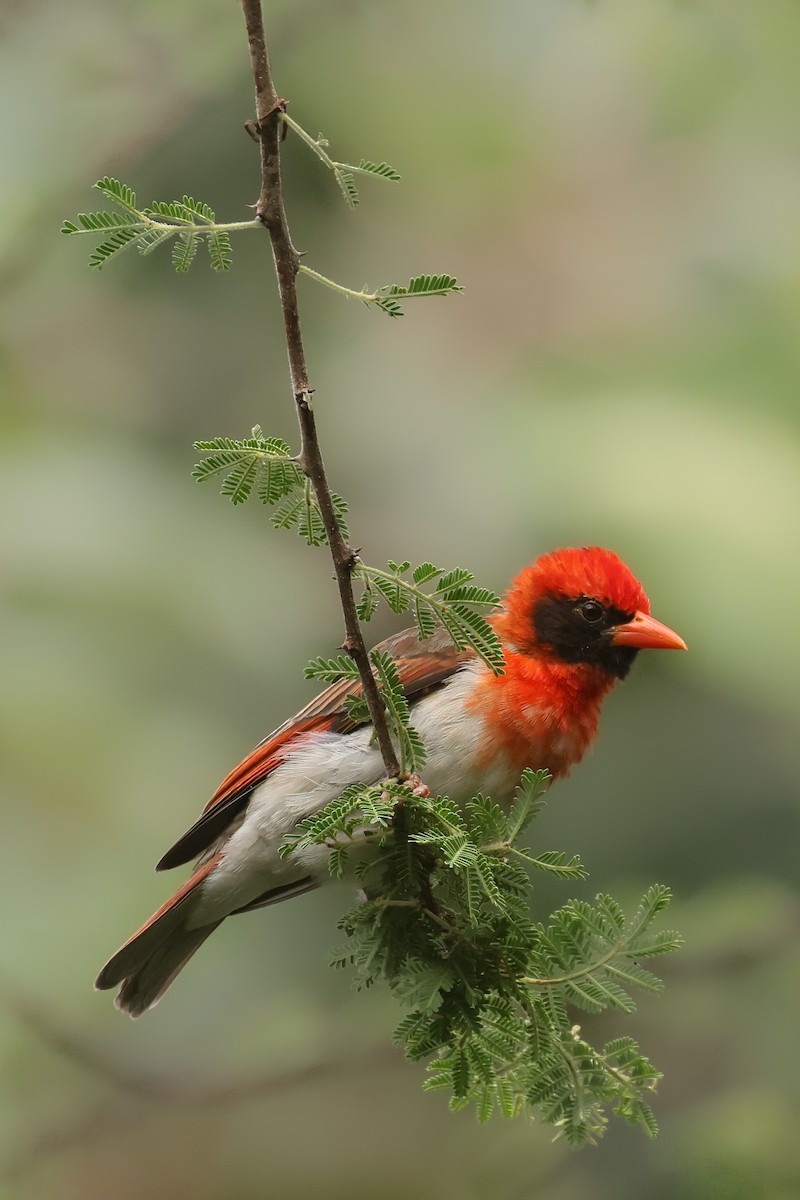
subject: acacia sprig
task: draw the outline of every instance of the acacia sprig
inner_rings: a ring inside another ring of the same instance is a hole
[[[472,1104],[482,1123],[495,1112],[511,1118],[527,1111],[550,1124],[573,1145],[596,1141],[604,1132],[610,1110],[654,1136],[658,1129],[649,1103],[661,1076],[631,1038],[620,1036],[600,1047],[592,1046],[573,1017],[574,1006],[594,1014],[608,1008],[631,1014],[636,1006],[632,991],[659,992],[662,982],[637,961],[674,951],[681,941],[673,931],[652,932],[653,922],[669,903],[670,891],[661,885],[648,889],[629,921],[614,899],[602,893],[592,902],[569,901],[544,925],[530,919],[532,880],[523,866],[574,878],[586,876],[578,857],[552,851],[529,852],[516,844],[542,810],[548,772],[525,771],[510,812],[479,795],[463,810],[447,799],[397,782],[355,786],[297,827],[280,852],[284,858],[315,845],[328,848],[330,872],[339,878],[353,869],[367,897],[339,920],[348,943],[334,955],[334,965],[353,968],[360,988],[383,983],[407,1011],[394,1033],[409,1058],[428,1060],[426,1090],[447,1090],[453,1110]],[[395,821],[398,801],[402,805],[403,823]]]

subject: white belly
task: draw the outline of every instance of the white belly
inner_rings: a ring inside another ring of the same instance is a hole
[[[220,918],[260,896],[268,889],[309,875],[324,876],[327,872],[327,849],[317,846],[280,860],[277,850],[297,822],[319,810],[355,782],[376,783],[385,773],[379,750],[371,738],[371,726],[346,734],[319,733],[297,749],[251,794],[243,822],[226,844],[224,859],[204,884],[191,925],[200,925]],[[519,778],[504,756],[496,756],[489,770],[476,767],[479,750],[487,744],[482,719],[465,708],[465,694],[472,690],[475,673],[486,670],[481,664],[470,664],[459,670],[445,686],[414,704],[413,719],[429,754],[422,778],[434,794],[444,794],[461,803],[480,790],[501,801],[510,796]]]

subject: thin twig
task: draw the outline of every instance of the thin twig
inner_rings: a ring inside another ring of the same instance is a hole
[[[259,136],[261,169],[261,189],[255,212],[270,236],[284,322],[292,388],[301,432],[300,464],[314,488],[332,557],[344,619],[346,636],[343,647],[352,657],[358,668],[366,700],[387,775],[395,778],[402,775],[385,716],[385,707],[374,676],[358,618],[351,577],[358,556],[344,539],[334,508],[317,434],[299,316],[296,281],[300,265],[300,257],[292,242],[285,211],[281,179],[280,142],[283,125],[280,118],[286,104],[275,89],[269,61],[260,0],[241,0],[247,29],[256,101],[256,128]]]

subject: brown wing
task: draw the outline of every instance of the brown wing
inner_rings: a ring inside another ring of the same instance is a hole
[[[208,848],[243,810],[252,791],[284,761],[288,752],[295,749],[307,738],[326,730],[347,734],[358,726],[345,711],[348,696],[360,695],[363,689],[360,683],[346,680],[332,684],[309,703],[305,708],[262,741],[221,783],[196,823],[170,848],[157,865],[157,870],[169,869],[187,862]],[[471,651],[457,651],[444,630],[438,629],[428,640],[420,641],[416,630],[406,630],[383,641],[377,648],[387,652],[395,659],[406,697],[412,701],[440,686],[464,663],[474,656]]]

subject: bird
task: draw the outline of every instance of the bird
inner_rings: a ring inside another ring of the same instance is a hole
[[[510,802],[524,768],[547,769],[554,780],[564,776],[583,756],[596,735],[602,702],[616,682],[626,677],[640,649],[687,649],[682,637],[650,615],[650,602],[641,584],[614,551],[592,546],[560,549],[541,556],[515,576],[499,610],[489,618],[503,648],[504,672],[495,675],[472,649],[456,648],[442,628],[422,641],[416,628],[393,635],[378,646],[392,656],[428,757],[422,780],[429,791],[463,804],[479,791],[502,803]],[[361,684],[345,679],[331,684],[297,714],[261,741],[223,780],[196,821],[161,858],[156,870],[172,869],[200,856],[191,876],[107,962],[94,984],[99,991],[119,987],[115,1005],[135,1019],[156,1003],[208,936],[229,916],[253,911],[310,891],[327,878],[327,848],[316,845],[281,859],[278,849],[297,825],[355,783],[376,783],[386,774],[369,720],[359,724],[347,697],[361,693]]]

